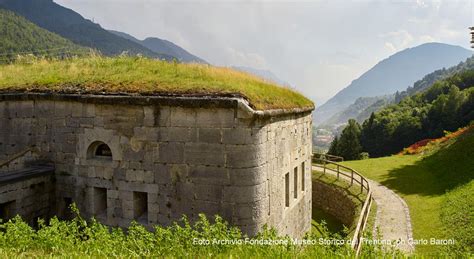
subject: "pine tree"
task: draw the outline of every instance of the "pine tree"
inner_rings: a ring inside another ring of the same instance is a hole
[[[329,149],[328,154],[333,155],[339,155],[339,141],[337,136],[336,136],[333,141],[332,141]]]
[[[360,159],[360,154],[362,151],[362,147],[360,143],[361,130],[361,126],[357,122],[355,119],[350,119],[348,125],[344,129],[338,141],[338,155],[342,156],[346,160],[353,160]]]

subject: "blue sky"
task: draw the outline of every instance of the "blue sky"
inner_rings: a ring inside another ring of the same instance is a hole
[[[424,1],[420,0],[404,1],[349,1],[345,0],[311,1],[230,1],[102,0],[55,0],[55,2],[72,9],[106,28],[126,32],[140,39],[150,36],[170,40],[213,64],[221,66],[248,66],[261,69],[268,69],[320,104],[332,96],[381,60],[401,50],[427,42],[442,42],[469,48],[469,34],[468,27],[473,24],[473,1]]]

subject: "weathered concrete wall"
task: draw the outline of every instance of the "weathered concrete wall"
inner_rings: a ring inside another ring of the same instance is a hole
[[[317,180],[313,180],[312,183],[313,202],[313,206],[320,208],[326,212],[332,215],[341,221],[345,226],[349,227],[353,224],[355,217],[355,210],[356,208],[354,203],[348,195],[342,188],[331,185]]]
[[[95,216],[110,225],[127,226],[133,218],[146,225],[159,224],[167,225],[185,215],[194,221],[200,212],[210,216],[218,214],[250,235],[255,234],[265,224],[276,227],[280,233],[300,237],[310,228],[311,218],[311,117],[309,112],[270,117],[257,117],[238,106],[204,108],[157,104],[105,104],[94,102],[39,99],[35,100],[0,100],[0,153],[5,157],[29,145],[36,145],[42,158],[55,162],[57,183],[56,194],[59,213],[73,200],[86,216]],[[96,157],[93,149],[103,142],[112,150],[112,157]],[[289,203],[286,207],[285,176],[289,173]]]

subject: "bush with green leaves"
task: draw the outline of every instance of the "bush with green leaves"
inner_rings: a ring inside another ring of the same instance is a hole
[[[5,257],[31,256],[74,257],[84,256],[103,257],[107,256],[122,257],[216,257],[276,257],[280,258],[301,257],[321,258],[332,257],[354,257],[354,251],[347,245],[322,245],[318,244],[308,245],[295,244],[291,238],[278,236],[275,230],[266,228],[257,236],[250,238],[242,234],[238,228],[230,226],[220,217],[216,216],[212,223],[202,214],[197,222],[191,224],[185,217],[179,222],[175,223],[168,227],[155,226],[152,232],[134,221],[128,229],[114,228],[104,225],[93,219],[88,221],[80,217],[79,213],[74,209],[77,214],[73,220],[64,221],[54,217],[47,223],[43,220],[39,220],[38,228],[34,229],[26,223],[18,216],[6,222],[0,224],[0,256]],[[322,238],[326,240],[343,239],[338,235],[331,235],[328,231],[324,231],[324,235],[307,234],[305,240],[318,240]],[[364,245],[363,254],[372,257],[386,255],[379,247]],[[242,244],[222,243],[217,243],[217,240],[241,240]],[[274,245],[261,244],[257,245],[250,243],[263,240],[274,241]]]

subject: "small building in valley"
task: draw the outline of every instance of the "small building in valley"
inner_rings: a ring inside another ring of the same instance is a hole
[[[105,225],[127,227],[133,220],[150,227],[155,224],[168,225],[185,215],[194,221],[201,212],[209,217],[220,215],[232,225],[240,227],[245,234],[254,235],[266,224],[277,229],[280,234],[301,237],[311,227],[311,201],[312,103],[292,90],[273,85],[243,73],[197,65],[179,65],[143,59],[124,58],[118,59],[92,58],[67,61],[51,61],[33,65],[13,65],[0,67],[0,217],[8,218],[18,213],[32,223],[39,217],[47,218],[56,215],[66,218],[71,216],[68,207],[74,201],[84,216],[96,218]]]

